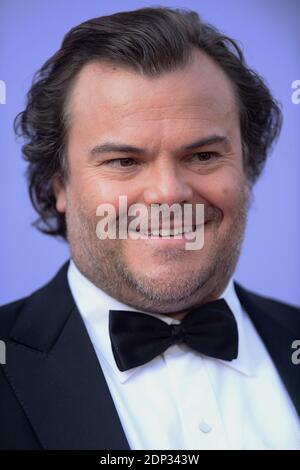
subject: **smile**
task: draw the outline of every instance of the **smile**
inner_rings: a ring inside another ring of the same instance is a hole
[[[200,225],[195,225],[187,227],[182,227],[172,228],[154,229],[151,231],[135,230],[137,231],[131,230],[129,230],[129,233],[139,233],[144,237],[150,237],[167,238],[184,235],[191,233],[196,233],[199,229],[203,227],[203,224],[198,224]]]

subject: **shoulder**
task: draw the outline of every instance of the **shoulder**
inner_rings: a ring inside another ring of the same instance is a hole
[[[283,301],[267,295],[263,295],[248,289],[235,281],[234,286],[239,299],[242,304],[250,316],[262,316],[270,318],[283,326],[287,326],[300,332],[300,307],[291,303]]]
[[[55,276],[46,283],[27,296],[0,306],[0,339],[4,339],[8,337],[13,326],[23,314],[26,311],[25,319],[23,319],[24,327],[28,326],[32,322],[34,318],[41,309],[48,311],[55,308],[59,302],[64,302],[64,296],[68,298],[67,272],[69,261],[66,261],[63,265],[55,275]]]
[[[250,295],[251,295],[253,299],[257,302],[259,302],[268,306],[276,306],[279,308],[286,309],[290,309],[295,312],[299,312],[300,310],[300,306],[298,306],[289,302],[286,302],[277,298],[273,296],[266,295],[260,294],[251,290],[247,289],[239,284],[240,289],[241,288]]]
[[[8,336],[11,329],[17,318],[19,313],[23,308],[26,301],[29,297],[25,297],[18,300],[10,302],[4,305],[0,306],[0,338],[5,338]]]
[[[235,281],[234,283],[237,290],[243,295],[252,298],[253,302],[259,303],[268,307],[270,306],[282,309],[286,309],[296,312],[300,313],[300,306],[298,306],[289,302],[286,302],[272,296],[260,294],[242,286],[241,284]]]

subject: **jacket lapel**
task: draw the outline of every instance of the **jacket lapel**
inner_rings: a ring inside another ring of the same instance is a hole
[[[29,298],[16,323],[7,342],[7,363],[3,368],[41,444],[44,449],[68,449],[129,450],[130,448],[120,421],[107,384],[85,327],[71,294],[67,280],[68,261],[63,266],[52,281]]]
[[[253,293],[247,290],[237,283],[234,282],[236,292],[242,305],[251,319],[254,325],[265,344],[268,351],[276,367],[300,417],[300,366],[293,364],[291,358],[293,351],[292,344],[295,339],[300,339],[300,318],[299,309],[269,298],[263,297]]]

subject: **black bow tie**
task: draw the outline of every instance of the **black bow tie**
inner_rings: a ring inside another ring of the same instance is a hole
[[[236,321],[228,305],[224,299],[219,299],[192,310],[183,318],[180,324],[169,324],[151,315],[133,311],[109,310],[109,331],[112,349],[118,368],[122,371],[144,364],[165,351],[168,347],[177,342],[184,342],[193,349],[205,355],[229,361],[236,359],[238,352],[238,331]]]

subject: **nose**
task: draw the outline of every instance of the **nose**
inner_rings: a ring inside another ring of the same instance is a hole
[[[184,176],[182,170],[176,166],[176,163],[171,160],[161,159],[161,161],[155,163],[147,176],[147,180],[143,195],[145,204],[166,204],[171,205],[175,203],[183,204],[184,203],[191,202],[193,194],[192,188]]]

